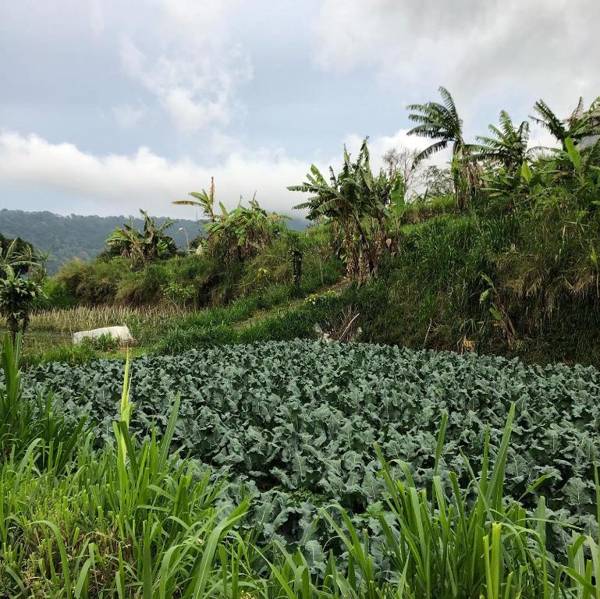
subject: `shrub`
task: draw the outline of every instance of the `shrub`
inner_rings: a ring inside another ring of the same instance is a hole
[[[35,306],[36,310],[43,310],[55,308],[58,309],[63,309],[75,306],[77,302],[77,298],[70,293],[65,283],[53,277],[49,277],[44,280],[42,287],[44,296],[37,299]]]
[[[65,285],[67,295],[77,298],[78,303],[93,305],[115,302],[119,284],[130,270],[130,264],[124,259],[114,259],[109,261],[97,260],[91,263],[85,263],[79,260],[74,260],[63,266],[56,276],[57,283]]]
[[[11,266],[4,266],[3,276],[0,276],[0,315],[6,319],[6,325],[14,341],[18,333],[24,333],[29,324],[30,314],[37,300],[43,292],[39,284],[31,279],[25,278],[17,273]]]

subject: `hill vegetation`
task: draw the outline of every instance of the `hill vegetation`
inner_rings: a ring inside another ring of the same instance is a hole
[[[136,229],[143,227],[143,217],[135,216],[102,216],[72,214],[64,216],[47,211],[29,211],[0,209],[0,233],[9,238],[19,237],[29,241],[42,252],[48,255],[46,265],[49,273],[54,274],[65,264],[74,259],[85,261],[93,261],[105,248],[106,240],[114,230],[126,222]],[[159,226],[171,219],[172,224],[169,228],[169,234],[174,240],[177,247],[184,252],[187,247],[201,231],[198,221],[187,219],[158,217],[154,220]],[[306,225],[306,221],[301,218],[290,219],[289,226],[295,230],[302,230]]]

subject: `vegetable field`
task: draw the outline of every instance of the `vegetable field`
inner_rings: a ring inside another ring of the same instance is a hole
[[[182,399],[174,440],[183,452],[231,475],[259,498],[255,505],[265,523],[265,534],[305,540],[312,534],[307,528],[313,506],[337,501],[356,514],[366,513],[382,486],[373,444],[378,443],[386,459],[408,462],[418,487],[431,479],[438,433],[444,412],[449,413],[441,464],[457,473],[464,487],[470,480],[467,462],[478,473],[481,463],[485,430],[488,425],[492,449],[498,445],[511,402],[515,402],[517,411],[506,471],[506,492],[534,508],[537,494],[544,494],[557,519],[585,526],[595,505],[592,465],[600,449],[600,372],[590,367],[526,366],[517,360],[404,349],[364,344],[342,345],[296,341],[220,347],[189,352],[175,357],[144,357],[133,361],[133,429],[145,434],[153,425],[164,429],[175,393]],[[123,377],[121,362],[104,360],[72,368],[54,362],[26,372],[27,390],[53,389],[70,413],[88,413],[101,434],[109,437]]]

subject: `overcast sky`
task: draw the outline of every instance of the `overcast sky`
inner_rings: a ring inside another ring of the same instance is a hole
[[[362,137],[369,134],[374,158],[393,146],[421,147],[424,141],[407,136],[407,104],[436,98],[439,84],[451,89],[463,117],[467,137],[482,133],[503,107],[516,119],[526,118],[534,101],[542,96],[561,116],[574,107],[580,94],[589,102],[600,94],[600,0],[0,0],[0,207],[88,214],[133,214],[142,206],[154,214],[194,217],[192,208],[173,207],[169,202],[208,185],[211,174],[215,177],[218,199],[229,205],[254,194],[267,208],[287,211],[301,199],[284,188],[301,181],[311,162],[325,167],[340,156],[344,142],[354,149]]]

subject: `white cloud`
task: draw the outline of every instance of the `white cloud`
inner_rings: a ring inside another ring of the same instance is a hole
[[[125,72],[155,96],[179,131],[192,133],[205,128],[216,128],[228,125],[233,115],[237,89],[252,77],[252,69],[250,61],[239,45],[232,41],[226,25],[228,17],[236,5],[235,0],[221,1],[194,2],[190,0],[161,0],[158,4],[158,18],[153,22],[151,42],[146,37],[145,44],[136,40],[135,32],[129,31],[123,34],[121,42],[121,60]]]
[[[105,26],[105,21],[103,8],[100,0],[90,0],[90,13],[89,17],[90,21],[90,26],[92,33],[94,37],[98,37],[104,32]]]
[[[356,69],[375,69],[382,81],[395,86],[401,85],[405,96],[418,99],[425,93],[431,94],[438,85],[447,86],[461,101],[461,105],[474,105],[483,95],[492,103],[516,101],[526,111],[538,97],[544,97],[559,111],[565,113],[582,94],[591,101],[600,90],[600,73],[597,68],[597,58],[600,54],[600,39],[593,24],[600,21],[600,3],[595,0],[454,0],[450,2],[435,0],[324,0],[314,26],[317,42],[317,61],[326,69],[341,71]]]
[[[163,100],[164,105],[178,129],[182,131],[195,131],[211,124],[227,124],[229,120],[229,112],[226,94],[223,94],[219,97],[201,102],[194,98],[193,94],[188,88],[176,87],[166,91]]]
[[[204,44],[209,33],[216,33],[217,29],[221,29],[224,19],[240,6],[240,0],[195,0],[158,0],[158,4],[167,19],[167,26],[172,27],[177,35],[190,36],[186,43],[199,43]]]
[[[119,126],[125,129],[131,128],[137,125],[142,120],[146,113],[146,107],[138,105],[137,107],[129,104],[125,104],[113,107],[113,114]]]
[[[13,132],[0,132],[0,182],[19,186],[24,190],[47,190],[64,194],[72,199],[92,201],[100,214],[136,213],[139,208],[148,209],[151,213],[187,216],[193,216],[193,209],[185,209],[172,206],[172,200],[183,198],[190,191],[206,187],[213,175],[217,186],[218,199],[230,207],[236,204],[241,196],[249,200],[256,191],[260,204],[271,210],[291,212],[293,206],[301,202],[299,194],[287,191],[287,186],[302,182],[310,166],[309,161],[289,157],[281,150],[261,150],[250,152],[242,148],[232,139],[223,139],[224,148],[229,149],[229,154],[215,165],[202,165],[190,159],[169,160],[142,146],[132,155],[113,154],[98,156],[83,151],[73,144],[67,143],[54,144],[36,135],[24,135]],[[370,145],[374,169],[382,165],[381,156],[392,147],[422,148],[427,141],[407,136],[404,129],[395,134],[372,139]],[[336,169],[341,161],[342,143],[332,160],[316,165],[324,171],[331,163]],[[356,135],[348,135],[345,142],[351,152],[357,151],[362,140]]]
[[[254,154],[250,157],[244,153],[233,153],[216,166],[200,165],[188,159],[170,161],[143,147],[131,155],[112,154],[103,156],[89,155],[70,143],[53,144],[36,135],[24,136],[18,133],[0,132],[0,181],[20,186],[26,189],[46,189],[63,193],[74,198],[95,200],[99,214],[134,213],[142,206],[152,213],[186,216],[193,216],[193,210],[173,207],[170,201],[184,197],[188,192],[208,186],[211,175],[215,177],[219,200],[230,206],[236,204],[241,195],[248,200],[256,190],[260,203],[269,209],[289,211],[301,199],[286,190],[287,186],[301,181],[308,168],[307,162],[283,157],[278,158],[267,152]]]

